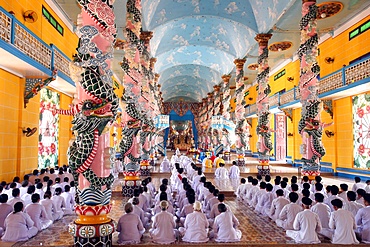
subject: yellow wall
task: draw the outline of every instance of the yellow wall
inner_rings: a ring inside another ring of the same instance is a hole
[[[280,91],[284,89],[287,91],[291,89],[299,84],[300,72],[300,62],[301,61],[297,60],[288,64],[283,68],[278,71],[273,75],[269,78],[269,84],[271,88],[271,91],[270,96],[275,94]],[[274,80],[274,76],[285,69],[286,71],[285,75],[284,75],[275,81]],[[294,80],[291,82],[286,79],[291,76]]]
[[[370,30],[363,33],[349,41],[349,32],[351,31],[365,22],[370,19],[370,15],[358,23],[354,25],[339,35],[333,38],[330,38],[321,44],[319,45],[320,53],[318,57],[319,64],[321,68],[321,77],[331,73],[340,69],[345,65],[349,65],[349,62],[361,56],[370,52]],[[330,64],[325,63],[325,57],[330,57],[334,58],[334,62]]]
[[[257,120],[259,119],[255,118],[252,118],[252,126],[250,130],[250,134],[253,136],[250,138],[250,147],[252,152],[256,152],[258,151],[257,148],[256,144],[258,140],[258,137],[256,132]]]
[[[38,132],[30,137],[26,137],[22,132],[22,128],[28,128],[39,127],[39,117],[40,97],[38,95],[31,99],[27,105],[27,108],[24,108],[23,99],[25,80],[20,78],[0,69],[0,180],[11,181],[15,175],[22,177],[38,167]],[[66,154],[69,140],[71,136],[71,117],[65,116],[60,116],[59,156],[59,164],[67,164]],[[61,94],[61,108],[68,109],[68,106],[72,101],[71,97]]]
[[[302,157],[302,155],[300,153],[300,145],[302,144],[302,140],[301,136],[298,132],[298,124],[301,117],[301,109],[299,108],[295,109],[293,109],[293,137],[291,138],[294,138],[294,155],[292,155],[292,159],[301,159]]]
[[[1,6],[8,11],[13,11],[17,19],[47,44],[53,44],[57,46],[62,52],[70,58],[72,58],[72,54],[75,54],[75,49],[78,43],[78,39],[76,35],[68,29],[53,10],[42,0],[0,0],[0,6]],[[42,16],[42,4],[64,29],[64,34],[63,36],[49,23],[47,19]],[[33,23],[24,22],[23,13],[28,10],[32,10],[36,12],[38,16],[38,20]]]
[[[350,96],[345,98],[334,101],[334,119],[335,123],[334,127],[335,137],[337,152],[337,163],[333,164],[333,168],[336,167],[340,167],[353,168],[353,158],[354,160],[353,151],[353,134],[352,130],[353,126],[352,119],[352,100]]]
[[[21,79],[4,71],[5,70],[0,69],[0,175],[0,180],[11,180],[19,169],[18,156],[20,156],[18,148],[18,143],[20,142],[21,134],[21,124],[19,117],[19,110],[22,106],[21,100],[19,96],[20,90]]]

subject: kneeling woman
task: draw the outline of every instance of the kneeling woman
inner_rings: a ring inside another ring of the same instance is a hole
[[[34,223],[30,217],[27,213],[22,212],[23,208],[23,202],[18,202],[14,204],[14,209],[13,213],[9,214],[5,220],[5,223],[4,223],[6,230],[2,238],[2,241],[11,242],[25,241],[31,238],[37,234],[38,230],[34,225]]]

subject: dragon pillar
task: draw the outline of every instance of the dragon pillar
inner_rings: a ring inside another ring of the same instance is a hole
[[[236,143],[236,147],[237,161],[238,165],[243,166],[245,165],[244,154],[245,156],[245,148],[247,144],[245,132],[246,126],[245,122],[244,113],[245,112],[243,103],[244,101],[244,89],[245,87],[243,79],[244,73],[243,68],[246,61],[245,59],[235,59],[234,62],[236,66],[236,79],[235,77],[236,84],[235,95],[236,101],[235,118],[236,126],[235,133],[237,138]]]
[[[303,163],[302,175],[307,175],[312,180],[315,176],[320,175],[320,162],[325,153],[325,149],[321,141],[323,129],[329,124],[322,123],[320,119],[320,114],[322,110],[322,104],[318,98],[317,77],[320,72],[320,68],[317,62],[318,35],[316,31],[318,9],[316,5],[316,0],[302,0],[302,18],[300,22],[301,38],[301,43],[298,50],[298,54],[300,61],[300,75],[299,90],[301,97],[302,110],[301,113],[301,118],[298,125],[298,130],[302,138],[301,151]]]
[[[110,68],[110,60],[113,56],[112,52],[116,34],[112,1],[96,0],[77,0],[82,9],[78,19],[78,30],[79,42],[76,55],[70,66],[72,77],[76,84],[77,94],[69,110],[56,109],[55,113],[73,116],[72,129],[75,137],[71,140],[71,144],[68,150],[68,162],[74,178],[76,190],[76,203],[75,210],[78,216],[77,220],[69,225],[69,232],[74,238],[76,246],[112,246],[112,234],[115,230],[115,222],[107,216],[112,206],[110,202],[112,192],[111,188],[114,178],[110,171],[114,161],[114,152],[109,145],[109,128],[116,115],[119,101],[113,91],[112,78],[112,72]]]
[[[272,34],[258,34],[255,38],[259,45],[258,70],[257,78],[256,78],[258,85],[257,108],[258,122],[256,130],[258,137],[257,150],[258,148],[258,158],[259,164],[257,167],[259,174],[264,175],[270,175],[269,160],[269,156],[272,149],[271,134],[270,123],[269,100],[268,96],[271,91],[270,87],[268,83],[269,79],[268,49],[268,40],[271,38]]]

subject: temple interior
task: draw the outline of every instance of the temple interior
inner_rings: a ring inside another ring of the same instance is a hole
[[[112,231],[107,239],[102,231],[92,237],[99,247],[117,245],[118,234],[114,225],[124,213],[124,205],[146,177],[151,176],[158,190],[163,178],[170,178],[171,173],[161,171],[159,167],[165,156],[170,158],[178,152],[187,156],[199,167],[203,167],[204,174],[226,197],[226,202],[240,222],[242,237],[239,243],[224,243],[224,245],[260,246],[267,245],[281,246],[295,243],[272,220],[260,216],[234,196],[241,179],[221,180],[215,177],[214,159],[222,158],[228,170],[236,160],[241,177],[263,175],[301,178],[308,175],[310,181],[321,174],[325,185],[347,183],[351,189],[356,176],[364,182],[370,178],[370,0],[246,0],[242,1],[212,0],[0,0],[0,179],[9,187],[15,176],[22,178],[38,170],[69,166],[77,193],[76,215],[65,216],[27,241],[11,242],[0,241],[0,246],[95,246],[81,233],[86,227],[103,225]],[[147,230],[140,245],[154,245]],[[320,236],[321,245],[332,245],[329,239]],[[177,240],[176,245],[204,245],[187,243]],[[93,217],[85,212],[86,208],[94,210]],[[214,240],[205,245],[217,245]]]

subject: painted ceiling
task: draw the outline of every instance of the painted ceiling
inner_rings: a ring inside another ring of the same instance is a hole
[[[301,16],[302,0],[241,0],[237,1],[223,0],[142,0],[143,31],[153,31],[153,37],[150,43],[152,57],[157,58],[154,71],[160,75],[159,81],[164,101],[185,101],[200,102],[209,92],[213,91],[213,86],[221,83],[223,74],[235,74],[235,67],[234,60],[240,58],[246,58],[244,73],[252,83],[257,72],[246,68],[249,64],[257,62],[258,48],[254,37],[259,33],[273,33],[269,44],[282,41],[292,41],[292,48],[285,51],[275,52],[270,52],[269,63],[271,68],[292,57],[298,48],[300,40],[299,23]],[[370,0],[342,0],[343,10],[336,15],[318,21],[318,32],[322,35],[348,21],[352,16],[370,5]],[[126,6],[126,0],[116,0],[114,4],[115,8],[117,27],[122,30],[118,33],[118,38],[124,39],[122,29],[125,25]],[[79,10],[74,0],[56,0],[73,21],[75,20]],[[124,51],[116,51],[112,69],[119,78],[123,79],[123,72],[119,66]],[[325,2],[317,0],[318,4]]]

